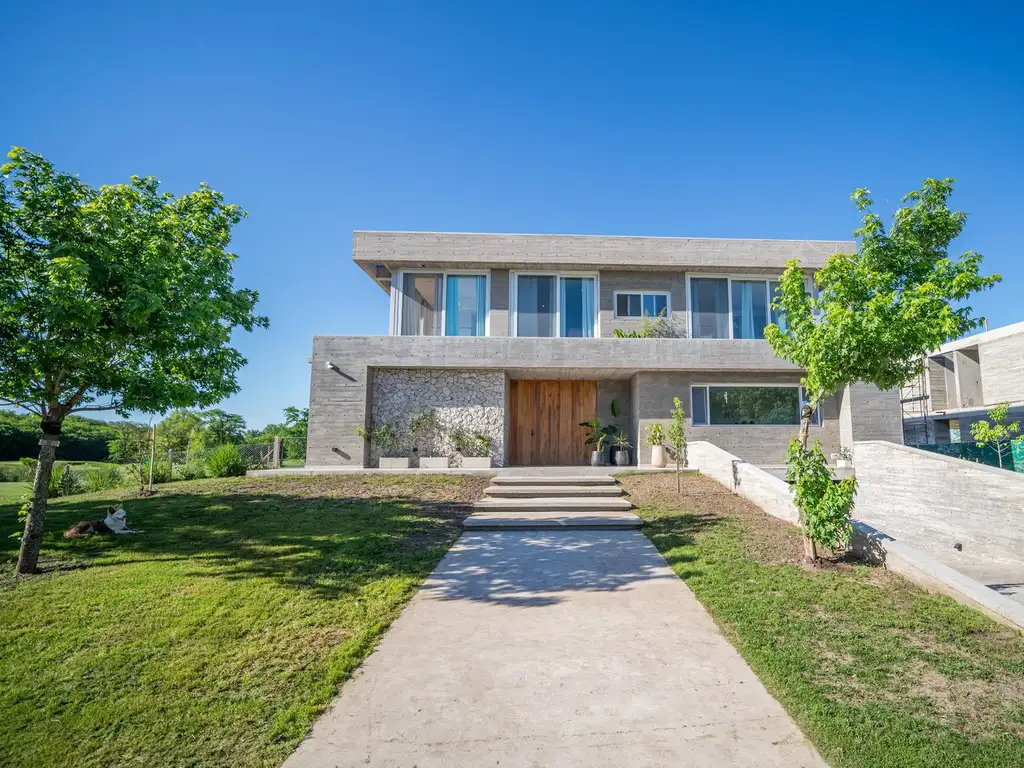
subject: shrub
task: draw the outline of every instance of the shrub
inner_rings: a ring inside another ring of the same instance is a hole
[[[210,475],[216,477],[224,477],[243,476],[246,471],[246,463],[236,445],[230,444],[224,444],[212,450],[207,459],[207,469]]]
[[[207,468],[201,463],[193,461],[179,466],[177,469],[177,473],[182,480],[195,480],[207,477]]]
[[[83,488],[78,476],[70,465],[64,465],[62,470],[51,475],[48,490],[48,498],[69,496],[79,494],[83,492]]]
[[[131,483],[132,479],[130,472],[124,467],[114,464],[101,464],[90,468],[81,473],[80,478],[82,486],[86,492],[94,492],[123,487]]]
[[[32,478],[32,473],[25,467],[19,465],[13,466],[0,465],[0,482],[31,482]]]

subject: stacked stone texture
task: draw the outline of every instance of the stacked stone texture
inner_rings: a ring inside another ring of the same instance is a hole
[[[451,438],[451,433],[460,430],[471,436],[479,432],[491,438],[491,457],[493,466],[501,466],[504,454],[505,378],[503,372],[483,371],[379,368],[374,373],[371,417],[373,429],[390,424],[400,439],[393,455],[413,457],[414,467],[418,455],[452,457],[451,465],[460,466],[461,459]],[[413,452],[414,443],[410,428],[411,419],[430,410],[434,411],[441,427],[432,446],[420,444],[418,452]],[[377,446],[371,446],[371,463],[376,466],[381,455]]]

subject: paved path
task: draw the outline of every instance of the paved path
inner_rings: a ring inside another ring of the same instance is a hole
[[[683,582],[674,575],[644,535],[636,531],[508,531],[464,534],[292,757],[285,768],[355,766],[481,767],[556,766],[616,767],[665,766],[824,766],[823,762],[723,636]]]

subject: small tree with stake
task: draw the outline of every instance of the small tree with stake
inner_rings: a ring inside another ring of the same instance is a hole
[[[681,492],[681,468],[685,464],[686,458],[685,413],[680,398],[674,396],[673,400],[674,406],[670,411],[671,419],[667,432],[670,446],[674,455],[676,464],[677,493]]]
[[[819,444],[808,446],[810,426],[816,408],[828,396],[855,382],[865,382],[884,390],[897,388],[919,374],[925,354],[981,325],[969,306],[961,304],[970,296],[999,282],[999,276],[980,276],[981,255],[969,251],[954,259],[947,254],[950,243],[962,232],[967,214],[948,210],[947,200],[953,189],[953,179],[926,179],[921,188],[903,197],[904,205],[895,211],[888,231],[873,206],[867,189],[857,189],[851,197],[864,216],[856,232],[858,252],[833,254],[814,276],[818,295],[806,292],[804,271],[797,260],[789,261],[772,307],[784,314],[784,329],[774,322],[765,328],[765,336],[778,356],[804,369],[802,381],[808,400],[801,404],[799,435],[790,446],[787,472],[805,531],[805,551],[809,560],[816,560],[818,544],[835,549],[848,541],[855,485],[852,481],[834,484]]]
[[[179,198],[160,190],[156,178],[132,177],[129,183],[92,188],[72,175],[57,171],[44,157],[14,147],[0,179],[0,400],[39,415],[43,436],[17,567],[20,573],[35,573],[43,534],[47,488],[64,419],[73,412],[107,410],[152,412],[211,405],[238,390],[236,374],[246,361],[229,343],[234,328],[268,327],[268,319],[254,314],[257,293],[234,288],[231,268],[236,257],[227,250],[232,228],[245,214],[207,185]]]

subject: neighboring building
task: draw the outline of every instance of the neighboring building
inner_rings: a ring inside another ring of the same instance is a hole
[[[390,298],[390,336],[315,336],[313,344],[307,465],[375,466],[379,455],[355,434],[357,427],[375,428],[386,422],[407,437],[410,416],[434,409],[445,430],[459,429],[489,435],[495,465],[587,464],[590,449],[579,423],[595,416],[627,433],[642,465],[650,460],[650,448],[642,444],[645,427],[655,422],[668,423],[674,396],[684,403],[690,440],[707,440],[762,467],[783,465],[788,441],[796,434],[801,398],[799,368],[776,357],[762,334],[771,319],[770,296],[788,260],[797,258],[810,274],[835,252],[854,252],[854,242],[389,232],[355,232],[354,260]],[[828,454],[863,438],[902,441],[899,394],[860,385],[829,398],[821,407],[812,433]],[[661,316],[663,338],[614,338],[614,329],[640,330],[644,316]]]
[[[988,409],[1001,402],[1011,403],[1011,417],[1024,420],[1024,321],[950,342],[926,357],[924,370],[921,376],[902,390],[904,442],[909,445],[974,441],[969,430],[973,423],[987,417]]]

